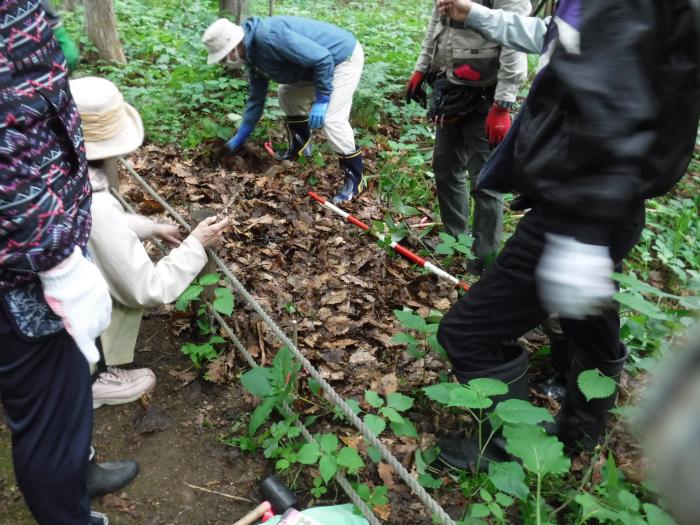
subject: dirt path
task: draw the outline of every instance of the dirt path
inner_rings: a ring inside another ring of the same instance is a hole
[[[138,365],[153,368],[159,381],[146,406],[140,402],[119,406],[104,406],[95,411],[94,443],[100,460],[130,458],[139,462],[141,471],[137,479],[120,493],[93,500],[94,507],[107,513],[113,525],[230,524],[254,505],[233,500],[188,487],[185,483],[232,495],[248,497],[257,485],[268,473],[264,460],[218,443],[218,437],[228,431],[232,423],[250,410],[250,400],[236,383],[215,387],[196,380],[186,383],[173,374],[189,369],[189,363],[178,348],[184,339],[174,335],[169,317],[152,313],[143,323],[137,347]],[[0,523],[17,525],[34,524],[14,483],[10,455],[9,431],[0,425]]]

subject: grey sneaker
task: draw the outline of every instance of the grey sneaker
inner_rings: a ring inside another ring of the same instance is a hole
[[[143,395],[152,391],[156,383],[156,377],[150,369],[145,368],[129,370],[115,367],[108,367],[107,371],[100,374],[92,386],[93,404],[94,409],[98,408],[103,405],[115,405],[129,403],[137,400]]]

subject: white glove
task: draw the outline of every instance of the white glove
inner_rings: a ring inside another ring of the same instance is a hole
[[[99,359],[99,353],[94,341],[110,323],[112,304],[107,283],[96,266],[87,260],[82,254],[80,248],[76,247],[72,255],[58,266],[46,272],[38,273],[43,286],[44,297],[52,311],[61,318],[67,331],[73,338],[89,363],[96,363]]]
[[[540,298],[545,308],[551,313],[555,313],[564,318],[579,319],[600,314],[610,303],[615,290],[611,277],[614,266],[610,256],[608,247],[581,243],[570,237],[551,234],[547,234],[547,241],[538,265],[536,269],[537,285]]]

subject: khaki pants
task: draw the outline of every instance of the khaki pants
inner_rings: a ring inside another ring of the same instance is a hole
[[[333,150],[337,153],[344,155],[348,155],[356,151],[354,132],[349,122],[354,92],[358,87],[364,64],[364,53],[362,47],[359,42],[350,58],[336,66],[333,79],[333,91],[331,95],[323,131]],[[296,116],[307,115],[309,107],[315,98],[315,85],[311,82],[303,82],[291,85],[281,84],[278,88],[279,103],[281,108],[287,116]]]
[[[133,362],[135,347],[144,310],[128,308],[114,301],[110,324],[100,337],[106,366],[116,366],[128,364]]]

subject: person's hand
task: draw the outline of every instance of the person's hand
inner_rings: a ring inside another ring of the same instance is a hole
[[[408,83],[406,94],[406,102],[416,101],[416,102],[425,107],[427,100],[426,94],[422,86],[425,80],[425,74],[420,71],[414,71]]]
[[[235,135],[226,143],[226,147],[228,151],[232,154],[237,154],[240,148],[247,140],[253,131],[253,127],[247,124],[242,124]]]
[[[203,247],[207,248],[219,245],[223,240],[223,233],[229,222],[228,216],[217,222],[218,218],[214,216],[205,219],[198,224],[191,233],[194,238],[198,240]]]
[[[157,224],[154,228],[154,237],[166,242],[172,245],[180,245],[182,238],[178,226],[171,224]]]
[[[107,283],[96,266],[87,260],[83,255],[80,248],[76,247],[72,255],[56,267],[48,271],[39,273],[43,288],[44,297],[49,307],[63,322],[66,331],[70,334],[89,363],[96,363],[99,359],[99,353],[95,343],[96,338],[103,332],[110,323],[112,304]]]
[[[472,0],[438,0],[437,6],[441,14],[448,17],[453,20],[460,22],[464,22],[469,14],[472,6]]]
[[[503,140],[510,128],[512,123],[509,109],[493,104],[487,116],[485,124],[487,137],[490,144],[497,145]]]
[[[326,114],[328,110],[329,104],[329,100],[326,98],[317,97],[317,98],[313,105],[309,114],[309,124],[312,129],[319,129],[323,127],[325,122]]]
[[[543,253],[536,269],[537,288],[541,301],[548,312],[559,314],[560,317],[572,319],[582,319],[600,314],[604,309],[612,305],[612,300],[615,290],[611,277],[614,266],[610,256],[608,247],[584,244],[572,238],[559,235],[547,234],[547,239]]]

